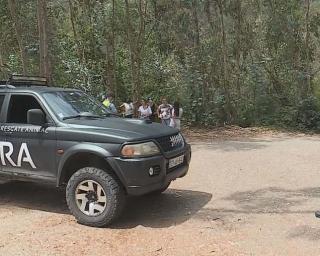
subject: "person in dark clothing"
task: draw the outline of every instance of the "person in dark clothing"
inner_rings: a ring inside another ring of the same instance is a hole
[[[153,122],[155,122],[156,117],[157,113],[157,111],[156,106],[151,98],[148,98],[148,104],[150,108],[152,113],[150,117],[150,120]]]
[[[183,111],[184,110],[180,107],[180,103],[175,101],[172,109],[171,116],[170,126],[174,128],[181,129],[181,119]]]

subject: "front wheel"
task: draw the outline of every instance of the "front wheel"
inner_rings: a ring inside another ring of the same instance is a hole
[[[121,185],[117,179],[108,173],[100,169],[92,167],[87,167],[77,171],[69,180],[66,191],[66,196],[68,207],[79,223],[89,226],[98,227],[104,227],[112,223],[120,214],[125,202],[125,194]]]

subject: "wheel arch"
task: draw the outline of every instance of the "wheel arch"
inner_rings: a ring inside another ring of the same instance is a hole
[[[71,176],[78,170],[85,167],[94,167],[102,169],[102,170],[110,172],[118,178],[123,186],[123,179],[121,175],[112,167],[108,161],[108,157],[113,155],[105,149],[95,145],[79,145],[79,144],[69,149],[66,153],[64,153],[62,158],[59,163],[58,168],[57,182],[56,185],[58,187],[64,183],[67,183]]]

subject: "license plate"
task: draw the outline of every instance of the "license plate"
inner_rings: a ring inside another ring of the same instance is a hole
[[[184,161],[184,155],[177,157],[169,160],[169,167],[168,165],[169,169],[170,169],[179,165],[183,163]]]

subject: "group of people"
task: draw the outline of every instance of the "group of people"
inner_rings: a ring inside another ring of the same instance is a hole
[[[160,119],[162,124],[168,126],[179,129],[181,128],[181,118],[183,113],[183,109],[181,108],[180,103],[176,101],[173,105],[169,104],[166,98],[162,98],[162,102],[158,107],[150,97],[148,100],[141,100],[140,104],[135,103],[129,100],[125,102],[120,106],[123,117],[128,118],[132,118],[137,116],[140,119],[150,120],[154,123],[158,117]],[[117,114],[118,112],[113,102],[113,95],[109,93],[103,101],[103,105],[112,113]],[[137,112],[135,110],[137,106]]]

